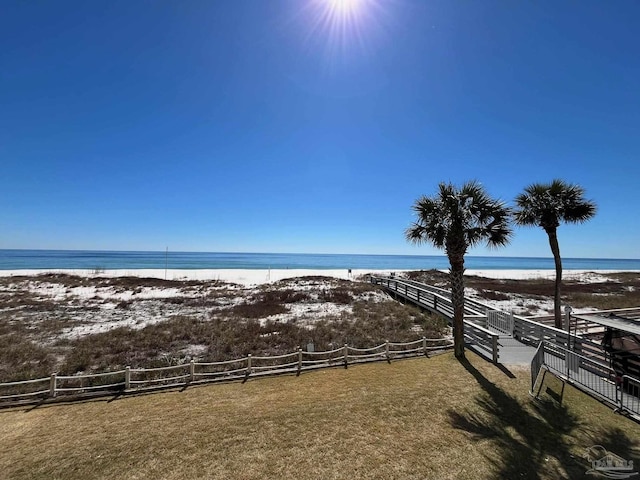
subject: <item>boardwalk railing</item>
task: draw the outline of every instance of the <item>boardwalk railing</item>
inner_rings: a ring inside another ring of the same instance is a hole
[[[571,329],[575,331],[580,331],[584,335],[593,333],[600,334],[604,331],[604,327],[599,323],[592,322],[588,318],[584,318],[585,314],[573,312],[570,316]],[[619,315],[629,319],[640,320],[640,307],[632,307],[630,308],[624,308],[600,310],[587,313],[586,316],[605,316],[609,314]],[[534,321],[546,324],[554,324],[554,315],[542,315],[540,316],[528,317]]]
[[[465,298],[465,315],[482,315],[487,309],[491,309],[493,308],[481,302],[469,298]],[[417,287],[437,294],[446,298],[450,298],[451,292],[442,288],[429,285],[413,280],[402,280],[405,282]]]
[[[415,356],[428,356],[430,351],[450,349],[453,343],[445,339],[430,339],[425,337],[411,342],[386,342],[371,348],[356,348],[346,344],[332,350],[312,352],[299,349],[295,352],[274,356],[251,356],[225,361],[204,363],[192,361],[187,363],[158,368],[132,368],[95,374],[75,375],[60,375],[53,373],[48,377],[30,380],[0,383],[0,407],[26,403],[37,403],[61,396],[80,398],[86,396],[104,396],[172,387],[176,387],[223,381],[245,380],[249,378],[287,373],[299,374],[304,371],[322,368],[341,367],[346,368],[350,365],[375,361],[388,361]]]
[[[486,313],[487,319],[487,327],[507,335],[512,335],[514,330],[514,317],[513,313],[509,313],[497,310],[487,309]]]
[[[481,354],[490,358],[496,365],[499,361],[499,350],[500,346],[498,334],[480,326],[468,320],[464,320],[464,332],[465,344],[471,347]]]
[[[523,343],[531,345],[537,345],[542,341],[548,342],[571,350],[601,363],[608,363],[609,359],[608,355],[603,349],[601,344],[592,340],[546,325],[518,315],[513,315],[514,322],[513,327],[513,337]]]
[[[531,364],[531,392],[534,396],[538,396],[547,370],[567,382],[640,421],[640,380],[627,376],[619,377],[612,368],[593,359],[543,340],[540,344]],[[536,394],[536,386],[538,386],[538,391]]]
[[[531,388],[532,394],[545,373],[549,371],[586,392],[640,420],[640,380],[629,376],[618,377],[615,372],[609,365],[608,355],[599,343],[548,325],[523,317],[500,311],[482,303],[465,300],[465,341],[470,345],[490,354],[496,364],[499,358],[499,334],[511,335],[522,343],[538,346],[531,363]],[[451,318],[453,310],[448,291],[416,282],[384,277],[371,277],[371,282],[383,286],[394,293],[430,310],[435,311]],[[487,313],[478,315],[477,310]]]
[[[453,306],[450,296],[447,291],[436,287],[432,287],[418,282],[392,278],[371,276],[369,281],[374,284],[382,286],[400,296],[423,308],[443,315],[449,319],[453,319]],[[499,334],[483,327],[487,324],[487,317],[481,313],[485,311],[487,307],[477,302],[465,302],[464,338],[466,344],[477,350],[481,355],[488,356],[494,363],[498,363],[499,357]]]
[[[431,286],[415,281],[386,277],[370,276],[370,283],[382,286],[393,292],[418,304],[422,307],[431,311],[437,312],[450,318],[453,318],[453,305],[450,297],[450,293],[446,290]],[[487,306],[471,300],[465,300],[465,308],[464,312],[465,316],[469,316],[484,315]]]
[[[501,311],[481,302],[465,299],[465,319],[494,333],[506,335],[511,335],[522,343],[537,346],[541,341],[545,341],[569,348],[573,351],[603,363],[608,363],[609,359],[608,355],[602,348],[601,344],[589,339],[533,320],[528,318]],[[383,286],[394,293],[411,301],[429,310],[438,312],[452,319],[453,311],[449,291],[417,282],[385,277],[371,277],[371,282]],[[485,345],[490,349],[492,345]]]

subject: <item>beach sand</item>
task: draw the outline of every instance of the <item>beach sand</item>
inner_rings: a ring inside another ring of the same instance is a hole
[[[355,269],[350,271],[346,269],[167,269],[141,269],[111,270],[49,269],[35,270],[0,270],[0,276],[4,277],[15,276],[31,276],[48,273],[61,273],[89,277],[117,277],[130,276],[156,278],[171,280],[216,280],[235,283],[247,286],[274,282],[288,278],[308,276],[325,276],[344,279],[353,279],[369,274],[388,275],[392,273],[401,274],[404,270],[383,270]],[[469,276],[479,276],[497,279],[555,279],[555,270],[468,270],[464,273]],[[616,270],[564,270],[563,279],[573,279],[585,282],[601,281],[603,274],[620,272]]]

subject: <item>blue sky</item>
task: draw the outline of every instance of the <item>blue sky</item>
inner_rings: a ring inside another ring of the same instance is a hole
[[[510,202],[527,184],[559,178],[582,185],[599,207],[597,216],[585,225],[559,227],[560,248],[564,257],[639,258],[638,192],[640,176],[640,61],[638,37],[639,2],[557,1],[355,0],[354,9],[341,12],[330,0],[136,1],[1,1],[0,14],[0,248],[33,248],[216,251],[423,254],[440,253],[430,247],[407,245],[402,234],[412,220],[411,204],[422,194],[433,195],[439,181],[479,180],[492,195]],[[511,246],[499,250],[473,249],[475,255],[550,256],[546,235],[538,228],[517,228]]]

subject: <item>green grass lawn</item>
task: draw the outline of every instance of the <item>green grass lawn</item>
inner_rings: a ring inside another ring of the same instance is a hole
[[[80,403],[49,405],[0,411],[0,479],[211,479],[337,479],[370,478],[393,479],[582,478],[589,466],[582,456],[585,449],[597,443],[640,467],[640,426],[572,388],[566,387],[561,407],[554,398],[560,391],[560,382],[552,378],[544,387],[550,389],[537,403],[528,396],[529,369],[513,370],[511,375],[468,352],[468,363],[460,363],[449,353],[435,357],[324,370],[302,375],[251,380],[245,384],[210,385],[175,391]]]

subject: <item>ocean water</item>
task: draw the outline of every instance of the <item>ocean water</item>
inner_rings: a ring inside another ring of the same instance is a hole
[[[164,269],[165,265],[171,269],[358,269],[402,270],[413,269],[446,269],[450,266],[445,255],[367,255],[345,254],[287,254],[265,253],[167,252],[146,252],[55,250],[0,250],[0,270],[37,269]],[[554,269],[553,258],[481,256],[467,256],[465,262],[466,269],[497,269]],[[640,270],[640,259],[563,258],[563,269],[568,270]]]

